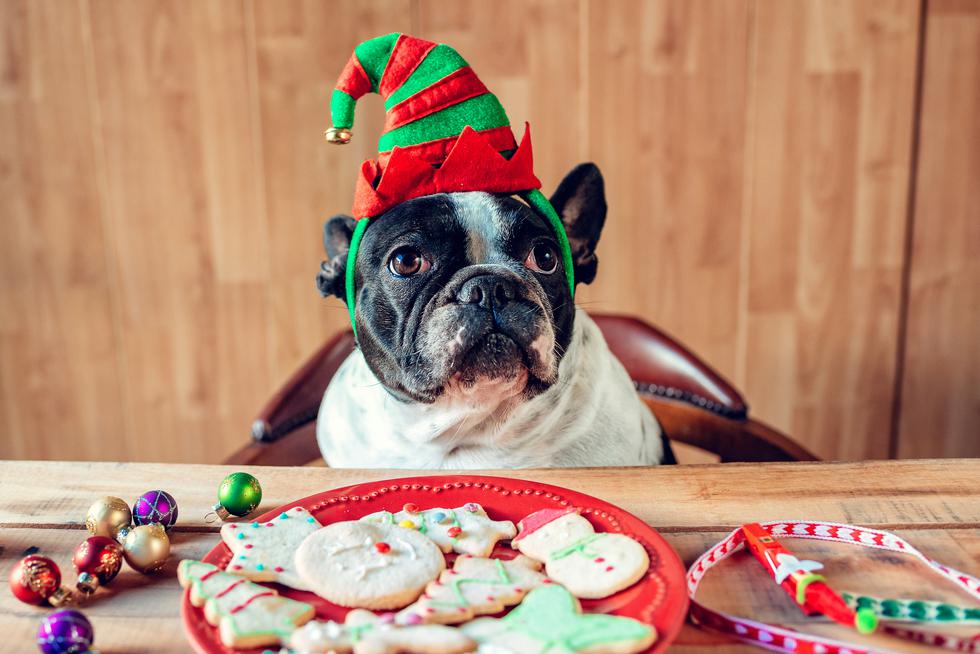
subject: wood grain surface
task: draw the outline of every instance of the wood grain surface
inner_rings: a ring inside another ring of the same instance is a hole
[[[935,559],[975,574],[980,566],[980,495],[975,481],[980,475],[980,462],[965,460],[890,462],[691,466],[685,467],[558,470],[485,471],[492,475],[522,478],[571,488],[617,504],[657,528],[688,564],[741,522],[789,519],[844,521],[895,531]],[[218,543],[217,526],[202,521],[215,498],[217,484],[232,469],[223,466],[58,462],[0,462],[0,569],[8,570],[29,546],[57,560],[70,582],[70,553],[87,534],[82,523],[89,503],[109,492],[129,500],[153,486],[170,490],[179,502],[180,520],[172,537],[173,555],[165,571],[144,577],[128,569],[83,608],[95,625],[98,648],[105,654],[148,654],[187,652],[178,615],[181,594],[174,575],[179,559],[200,557]],[[795,540],[793,551],[825,562],[831,583],[842,589],[936,599],[968,604],[970,598],[942,584],[912,559],[845,545]],[[825,621],[805,619],[751,558],[739,554],[705,577],[698,599],[711,607],[855,642],[859,637]],[[404,476],[407,472],[340,470],[318,468],[253,468],[265,491],[260,512],[323,490],[374,480]],[[44,610],[20,604],[8,593],[0,591],[0,653],[27,651]],[[713,652],[751,653],[761,651],[687,625],[671,652],[690,654]],[[876,643],[893,651],[927,652],[932,650],[878,637]]]
[[[362,99],[353,145],[331,149],[322,142],[332,83],[357,42],[396,29],[456,45],[503,102],[514,125],[532,122],[538,174],[549,191],[577,161],[595,159],[606,174],[610,213],[599,251],[600,277],[576,298],[585,309],[636,313],[675,334],[744,390],[754,412],[825,458],[978,455],[977,226],[977,64],[980,1],[628,0],[439,1],[434,0],[234,1],[3,0],[0,4],[0,424],[0,457],[216,462],[244,441],[258,407],[311,352],[347,320],[341,302],[320,300],[313,287],[323,219],[348,209],[358,162],[370,156],[384,117],[377,96]]]

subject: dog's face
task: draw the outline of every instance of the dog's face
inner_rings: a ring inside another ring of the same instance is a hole
[[[520,200],[512,197],[473,192],[433,195],[406,201],[371,221],[361,241],[356,260],[356,319],[359,345],[368,364],[380,381],[396,396],[406,401],[433,402],[443,396],[533,396],[556,382],[561,357],[570,342],[574,318],[574,306],[556,236],[545,219]],[[597,263],[594,252],[606,211],[601,174],[596,167],[588,163],[571,171],[551,200],[562,219],[572,247],[576,283],[590,283],[594,277]],[[324,240],[330,261],[323,263],[317,280],[321,294],[345,297],[344,278],[353,220],[343,215],[327,221]]]

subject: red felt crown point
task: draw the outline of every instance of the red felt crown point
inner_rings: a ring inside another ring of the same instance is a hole
[[[525,122],[525,133],[513,156],[506,158],[492,147],[485,136],[469,127],[464,128],[441,166],[435,167],[421,159],[408,149],[394,148],[386,162],[371,160],[363,162],[356,186],[353,213],[356,218],[374,217],[407,200],[432,194],[471,191],[482,191],[492,193],[512,193],[540,188],[541,184],[533,171],[533,158],[529,125]]]

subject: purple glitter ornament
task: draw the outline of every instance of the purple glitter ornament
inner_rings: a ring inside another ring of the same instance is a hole
[[[178,506],[173,496],[162,490],[153,490],[146,492],[139,496],[133,506],[132,513],[134,523],[138,526],[157,523],[168,529],[177,521],[178,511]]]
[[[37,643],[40,651],[46,654],[81,654],[90,651],[94,638],[94,633],[91,623],[81,612],[73,609],[68,609],[55,612],[43,618],[37,633]]]

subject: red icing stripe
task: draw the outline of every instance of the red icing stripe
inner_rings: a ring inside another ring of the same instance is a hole
[[[388,112],[384,131],[387,132],[414,121],[471,98],[488,93],[488,89],[468,66],[457,70],[392,107]]]
[[[352,54],[344,68],[337,83],[336,88],[346,93],[356,100],[372,90],[372,84],[367,74],[355,54]]]
[[[405,147],[397,148],[411,153],[417,158],[435,165],[443,163],[457,141],[458,136],[451,136],[445,138]],[[502,151],[510,149],[516,149],[517,145],[510,127],[504,126],[482,131],[478,133],[484,136],[489,145],[496,151]],[[386,167],[391,155],[391,151],[380,154],[377,161],[382,167]]]
[[[237,586],[245,582],[245,579],[239,579],[234,582],[230,585],[215,595],[216,598],[220,598],[224,596],[233,590]]]
[[[203,582],[204,581],[221,571],[218,569],[214,569],[200,576],[199,580]]]
[[[379,93],[383,98],[387,98],[395,91],[402,86],[434,47],[435,43],[414,37],[402,34],[398,39],[393,49],[379,84]]]
[[[232,614],[234,614],[242,610],[246,607],[253,601],[261,597],[272,596],[278,595],[277,593],[271,590],[269,591],[261,592],[248,598],[245,602],[232,608],[229,612]]]

